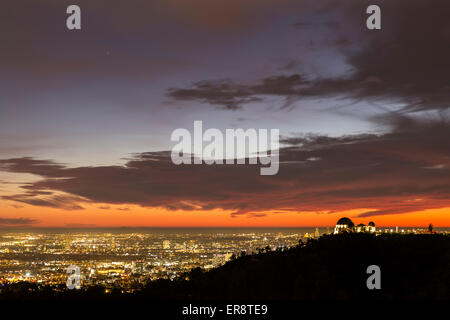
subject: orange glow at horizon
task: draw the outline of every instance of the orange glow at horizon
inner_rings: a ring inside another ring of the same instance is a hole
[[[219,209],[204,211],[187,211],[179,210],[175,211],[159,208],[145,208],[135,205],[83,204],[85,210],[66,210],[62,209],[38,207],[27,205],[15,208],[3,201],[0,205],[1,218],[25,218],[38,220],[30,226],[36,227],[321,227],[334,226],[340,217],[346,216],[352,219],[356,224],[374,221],[377,226],[427,227],[430,222],[436,227],[450,227],[450,208],[431,209],[422,211],[402,214],[373,216],[360,218],[356,215],[367,211],[371,208],[364,208],[328,213],[306,212],[257,212],[266,215],[256,217],[251,215],[231,216],[231,212]]]

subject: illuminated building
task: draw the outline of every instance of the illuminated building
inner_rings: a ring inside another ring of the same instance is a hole
[[[335,227],[334,234],[340,233],[343,232],[350,232],[354,231],[354,224],[352,220],[346,217],[344,217],[339,219]]]
[[[367,226],[361,223],[356,226],[354,224],[352,220],[346,217],[342,217],[344,218],[339,219],[335,227],[334,234],[345,232],[368,232],[372,233],[376,232],[375,223],[371,221]]]
[[[319,230],[318,228],[315,228],[314,238],[315,236],[315,238],[319,238],[320,235]]]
[[[166,250],[170,249],[170,240],[164,240],[163,243],[163,249]]]

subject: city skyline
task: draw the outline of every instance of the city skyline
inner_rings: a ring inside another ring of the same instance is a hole
[[[81,282],[80,287],[87,288],[100,285],[104,287],[106,294],[115,288],[124,293],[130,293],[140,289],[150,282],[160,279],[180,279],[195,268],[201,268],[206,271],[219,267],[243,254],[254,255],[266,252],[280,252],[293,249],[298,245],[304,245],[311,240],[317,241],[320,237],[340,233],[380,236],[400,234],[404,237],[411,236],[430,235],[429,230],[412,228],[406,229],[395,228],[387,229],[374,226],[370,230],[364,228],[346,229],[338,223],[335,228],[236,228],[178,229],[168,228],[163,230],[149,229],[72,230],[24,230],[20,231],[0,230],[0,286],[23,282],[34,283],[40,286],[51,286],[60,290],[65,290],[68,276],[67,271],[70,265],[80,269]],[[450,228],[437,233],[448,236],[450,232]]]
[[[24,281],[34,282],[42,285],[65,286],[68,267],[74,264],[79,267],[83,276],[83,286],[103,285],[107,288],[119,287],[126,292],[148,282],[167,277],[174,279],[197,267],[207,270],[221,265],[230,260],[233,254],[237,256],[243,251],[249,253],[268,247],[274,250],[278,247],[292,247],[299,243],[299,236],[314,237],[313,230],[300,230],[291,228],[287,230],[224,230],[220,231],[206,230],[187,232],[180,230],[172,230],[167,232],[135,230],[124,230],[112,233],[105,232],[65,232],[59,231],[35,232],[0,232],[0,284]]]

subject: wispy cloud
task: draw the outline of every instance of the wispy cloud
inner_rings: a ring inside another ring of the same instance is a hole
[[[21,226],[32,225],[38,222],[39,221],[35,219],[25,218],[4,218],[0,217],[0,226]]]
[[[348,72],[326,77],[308,72],[292,73],[292,64],[285,73],[264,77],[253,83],[241,83],[230,80],[206,80],[193,83],[189,88],[168,88],[167,95],[173,99],[181,101],[194,100],[232,110],[238,109],[248,103],[262,101],[269,95],[284,98],[279,107],[292,107],[297,102],[303,99],[341,98],[363,101],[398,104],[406,112],[447,109],[450,105],[450,85],[447,80],[450,67],[450,47],[448,43],[450,24],[450,5],[448,1],[437,0],[432,3],[416,0],[410,1],[382,1],[383,15],[383,29],[378,32],[369,31],[364,26],[364,2],[345,1],[339,6],[337,2],[325,2],[321,8],[322,12],[332,11],[335,16],[339,17],[339,26],[346,26],[345,31],[335,26],[327,31],[335,39],[333,47],[344,56],[349,68]],[[298,28],[325,25],[330,26],[331,22],[312,18],[309,22],[300,21],[294,25]],[[358,46],[350,46],[357,39]]]

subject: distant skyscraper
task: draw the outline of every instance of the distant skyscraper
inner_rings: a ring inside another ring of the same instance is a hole
[[[170,249],[170,240],[164,240],[163,243],[163,249],[166,250]]]
[[[70,251],[71,247],[71,243],[70,239],[66,239],[65,244],[65,250]]]

